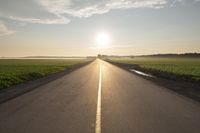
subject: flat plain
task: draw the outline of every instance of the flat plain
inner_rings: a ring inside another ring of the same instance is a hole
[[[77,59],[0,59],[0,90],[3,89],[5,89],[17,84],[23,83],[27,81],[33,80],[44,77],[51,74],[63,71],[67,69],[69,69],[77,65],[91,61],[91,59],[88,59],[84,58],[80,59],[79,58]]]
[[[136,57],[132,58],[109,58],[109,61],[113,63],[117,63],[128,67],[134,69],[135,69],[161,77],[171,79],[184,80],[191,81],[200,82],[200,58],[172,58],[174,57],[169,58],[149,57]]]
[[[131,73],[104,61],[98,59],[93,62],[77,70],[63,76],[51,82],[35,88],[35,89],[8,101],[0,105],[0,132],[3,133],[80,133],[192,133],[200,133],[200,128],[199,124],[200,116],[200,108],[199,103],[188,98],[171,91],[164,87],[143,78],[135,74]],[[97,126],[98,128],[100,132],[96,132]]]

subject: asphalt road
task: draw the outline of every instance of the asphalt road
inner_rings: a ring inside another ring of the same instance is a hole
[[[47,84],[37,88],[34,90],[9,101],[0,105],[0,133],[96,133],[176,133],[200,133],[200,104],[165,88],[157,85],[152,82],[135,75],[110,64],[99,60],[97,60],[92,63],[73,72],[65,76]]]

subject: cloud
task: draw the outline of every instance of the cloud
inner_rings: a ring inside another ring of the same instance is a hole
[[[103,14],[109,12],[110,10],[119,9],[138,8],[163,8],[164,6],[167,2],[166,0],[109,0],[103,1],[105,0],[100,1],[88,0],[82,0],[80,1],[76,0],[72,1],[68,0],[69,1],[63,0],[53,0],[55,1],[49,0],[38,0],[39,3],[50,12],[58,15],[65,15],[63,14],[69,15],[75,17],[89,17],[95,14]]]
[[[69,23],[72,18],[75,17],[83,18],[84,17],[89,17],[98,14],[104,14],[112,10],[132,9],[139,8],[149,8],[156,9],[163,8],[169,6],[174,7],[179,4],[180,5],[181,3],[181,5],[190,1],[196,2],[200,0],[22,0],[18,1],[8,0],[1,0],[0,3],[0,16],[6,18],[17,21],[19,21],[27,23],[50,24],[65,24]]]
[[[175,6],[182,4],[180,5],[184,5],[185,1],[186,0],[173,0],[170,6],[173,7],[177,7]]]
[[[4,23],[0,21],[0,36],[3,36],[12,34],[16,32],[16,31],[8,29]]]
[[[184,6],[187,5],[193,5],[197,3],[198,2],[200,2],[200,0],[172,0],[171,5],[170,3],[170,7]]]
[[[66,24],[70,22],[70,19],[60,14],[58,14],[55,12],[50,12],[46,10],[43,5],[36,0],[21,0],[17,1],[9,0],[1,0],[0,3],[0,20],[1,18],[8,19],[22,22],[29,23],[48,24]]]
[[[166,0],[22,0],[18,2],[19,1],[7,0],[3,0],[1,1],[0,2],[0,16],[12,20],[19,21],[27,23],[50,24],[66,24],[70,22],[71,17],[78,17],[80,18],[85,17],[89,17],[96,14],[103,14],[115,9],[141,8],[162,8],[166,4]]]
[[[69,19],[62,16],[58,16],[58,18],[56,19],[45,19],[31,18],[25,17],[27,18],[21,17],[9,16],[8,18],[12,20],[14,20],[18,21],[31,23],[42,24],[66,24],[70,22],[70,20]]]

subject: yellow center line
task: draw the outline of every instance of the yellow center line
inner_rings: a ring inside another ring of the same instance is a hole
[[[95,133],[101,133],[101,77],[102,79],[101,72],[101,63],[99,66],[99,77],[98,92],[97,106],[96,119],[96,124]]]

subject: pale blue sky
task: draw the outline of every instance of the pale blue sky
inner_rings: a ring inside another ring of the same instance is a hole
[[[80,56],[91,55],[96,55],[98,52],[96,38],[97,34],[102,31],[107,32],[110,36],[110,42],[107,48],[101,49],[102,54],[137,55],[145,54],[168,53],[200,52],[200,0],[101,0],[103,1],[97,0],[0,0],[0,56],[22,56],[45,55],[71,56],[74,55]]]

